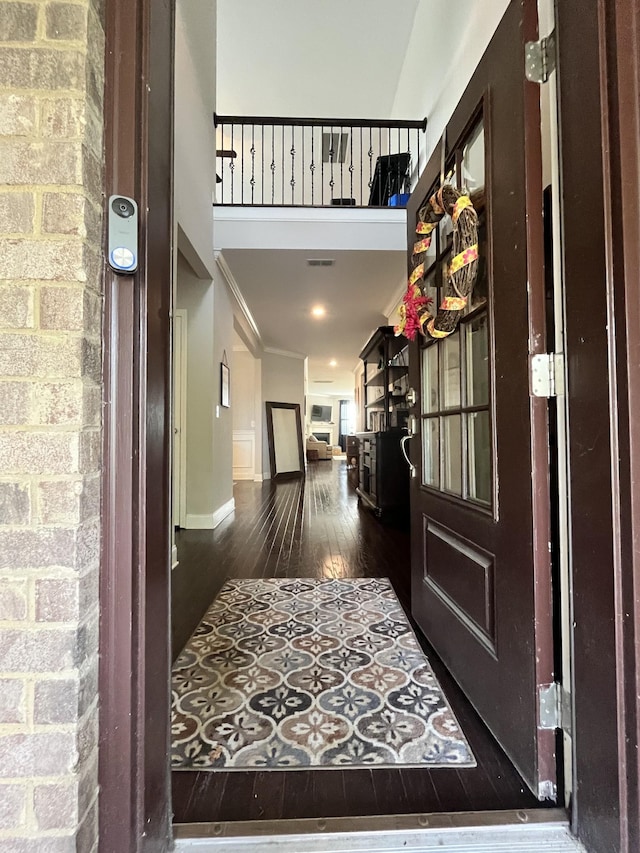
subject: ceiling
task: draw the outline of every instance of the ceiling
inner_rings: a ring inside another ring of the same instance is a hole
[[[384,311],[403,281],[406,259],[404,251],[361,251],[245,250],[223,250],[224,260],[238,285],[259,330],[264,347],[298,354],[309,357],[309,393],[352,397],[354,390],[354,371],[362,347],[374,329],[386,323]],[[331,258],[336,262],[330,267],[309,267],[308,258]],[[327,312],[323,318],[314,318],[310,312],[315,305],[322,305]],[[335,367],[329,364],[333,359],[338,363]]]

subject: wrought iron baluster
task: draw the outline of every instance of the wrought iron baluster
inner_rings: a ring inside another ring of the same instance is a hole
[[[353,164],[353,126],[351,126],[349,130],[350,148],[350,163],[349,167],[350,179],[350,198],[353,199],[353,173],[354,169]]]
[[[344,199],[343,182],[343,169],[344,165],[343,148],[343,128],[341,124],[340,128],[339,141],[339,150],[340,172],[340,194],[341,200]]]
[[[311,201],[312,207],[314,204],[314,180],[315,174],[314,147],[315,127],[316,126],[312,127],[311,146],[311,161],[310,165],[311,179]]]
[[[272,156],[270,170],[271,168],[271,204],[274,205],[275,191],[275,171],[276,167],[275,160],[275,127],[276,126],[272,125]]]
[[[281,154],[282,167],[281,165],[281,205],[285,205],[285,136],[285,129],[283,124],[282,127]]]
[[[305,126],[303,125],[301,129],[301,204],[304,205],[305,203],[305,163],[304,159],[305,151],[305,140],[304,136],[305,132]]]
[[[407,173],[409,173],[411,162],[411,131],[407,127],[407,150],[408,158]],[[405,185],[401,191],[403,192],[406,191],[406,174],[404,183]]]
[[[265,154],[264,139],[264,125],[261,125],[261,133],[262,137],[261,146],[261,202],[264,206],[264,188],[265,184],[264,177],[264,158]]]
[[[416,166],[416,184],[417,182],[417,175],[419,174],[420,164],[420,130],[416,130],[416,148],[417,152],[416,157],[417,157]]]
[[[220,168],[220,194],[221,204],[226,204],[226,199],[224,193],[224,162],[222,162]],[[224,145],[224,124],[219,125],[220,131],[220,142],[217,146],[218,151],[223,149]],[[217,182],[217,170],[216,172],[216,184]],[[216,170],[218,166],[216,163]]]
[[[244,204],[244,163],[245,159],[244,146],[244,121],[241,125],[241,200],[240,204]]]
[[[291,204],[294,204],[295,176],[295,151],[294,132],[294,128],[292,125],[291,130],[291,182],[290,180],[291,188]]]
[[[325,206],[324,205],[324,148],[323,144],[324,128],[324,124],[321,128],[321,134],[320,138],[321,142],[321,205]]]
[[[255,181],[255,126],[253,123],[251,126],[251,147],[250,151],[251,155],[251,177],[250,181],[251,191],[251,204],[253,205],[254,201]]]
[[[229,167],[231,174],[231,205],[233,205],[234,199],[234,173],[235,165],[233,156],[230,157],[229,163]],[[231,127],[231,151],[234,152],[234,126],[232,122]]]
[[[331,126],[330,133],[330,146],[329,150],[330,168],[330,179],[329,183],[330,189],[330,201],[333,202],[334,196],[334,188],[335,184],[334,177],[334,170],[335,152],[334,145],[335,135],[333,131],[333,126]]]
[[[364,166],[363,157],[363,130],[361,125],[360,127],[360,167],[359,171],[360,175],[360,205],[364,207],[363,192],[363,170]]]
[[[372,141],[372,129],[370,126],[369,131],[369,148],[368,152],[369,162],[369,180],[368,185],[370,192],[372,187],[373,182],[372,165],[373,152]]]

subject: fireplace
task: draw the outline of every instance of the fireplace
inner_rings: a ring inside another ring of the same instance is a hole
[[[322,432],[314,430],[313,435],[320,441],[325,441],[329,446],[331,443],[331,434],[328,432]]]

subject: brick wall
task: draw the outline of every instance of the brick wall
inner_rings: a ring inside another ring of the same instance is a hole
[[[97,843],[97,680],[101,433],[101,306],[102,114],[104,43],[101,0],[61,2],[0,0],[0,853],[92,851]]]

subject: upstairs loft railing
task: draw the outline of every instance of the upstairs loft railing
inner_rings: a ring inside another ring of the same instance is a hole
[[[217,159],[217,204],[240,206],[337,206],[370,207],[404,206],[410,187],[415,181],[427,121],[380,121],[376,120],[214,116]]]

